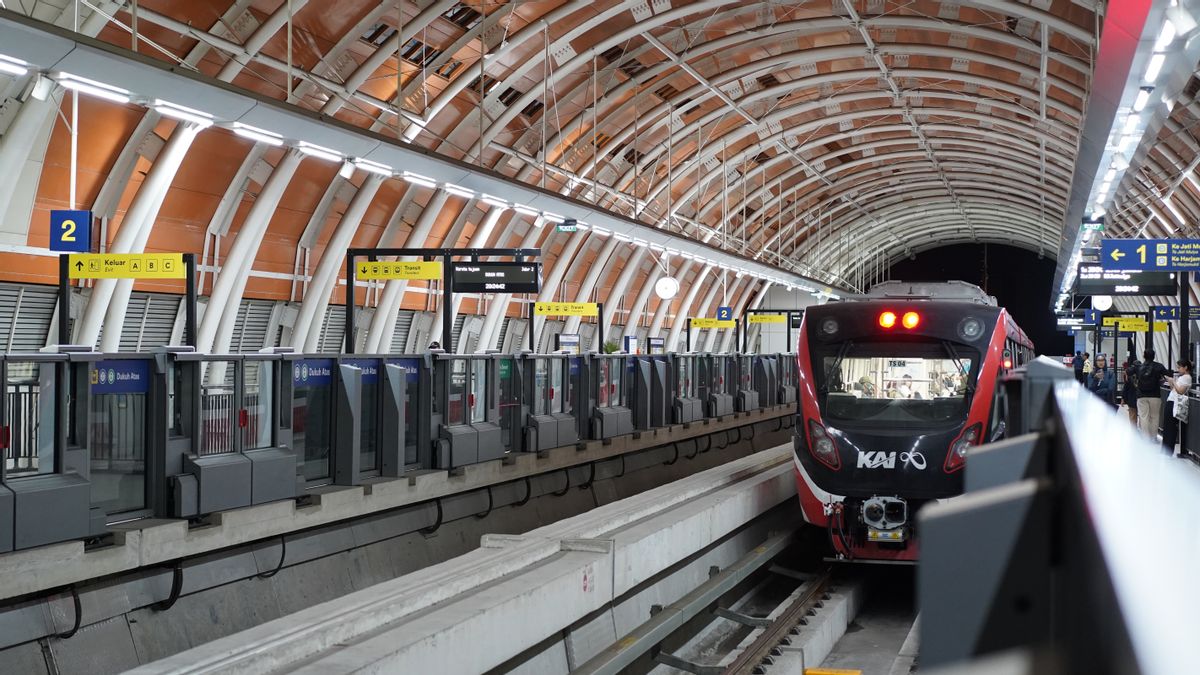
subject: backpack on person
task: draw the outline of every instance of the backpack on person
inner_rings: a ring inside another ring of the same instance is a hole
[[[1157,394],[1160,388],[1160,384],[1166,368],[1161,364],[1155,361],[1149,362],[1143,362],[1135,371],[1135,382],[1139,396],[1153,395]]]

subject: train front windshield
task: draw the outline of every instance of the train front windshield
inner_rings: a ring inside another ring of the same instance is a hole
[[[822,354],[817,375],[818,397],[822,415],[835,426],[913,426],[961,423],[965,421],[974,387],[977,351],[947,342],[894,342],[864,341],[831,345],[837,351]]]

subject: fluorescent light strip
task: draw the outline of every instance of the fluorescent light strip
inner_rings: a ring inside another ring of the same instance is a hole
[[[542,212],[542,217],[547,221],[556,224],[556,225],[565,222],[564,217],[553,213],[546,212]]]
[[[60,85],[68,89],[118,103],[129,103],[131,93],[127,90],[63,72],[59,74],[57,79]]]
[[[467,188],[448,182],[441,185],[444,190],[452,195],[470,199],[476,197],[475,192]]]
[[[1114,180],[1116,176],[1117,170],[1114,168],[1110,168],[1106,173],[1104,177],[1104,182],[1110,182]]]
[[[155,99],[153,103],[153,109],[157,112],[167,117],[192,123],[204,128],[211,126],[214,120],[212,115],[208,113],[188,107],[176,104],[160,99]]]
[[[1166,54],[1158,53],[1153,54],[1148,64],[1144,79],[1148,83],[1154,83],[1157,79],[1165,62]]]
[[[1133,110],[1138,113],[1140,113],[1144,110],[1150,99],[1152,89],[1148,88],[1143,88],[1139,90],[1133,106]]]
[[[235,134],[245,138],[270,145],[276,147],[283,145],[283,138],[279,134],[238,122],[233,122],[232,129]]]
[[[540,216],[540,211],[524,205],[514,203],[512,207],[514,211],[522,215],[536,218]]]
[[[403,171],[402,176],[403,180],[412,184],[415,185],[432,189],[437,188],[437,183],[433,179],[408,171]]]
[[[333,162],[341,162],[345,159],[340,153],[332,149],[303,141],[299,141],[298,150],[306,155]]]
[[[378,175],[389,177],[393,175],[394,171],[393,167],[381,163],[359,158],[353,160],[353,165],[361,170]]]
[[[614,233],[613,238],[618,241],[626,243],[629,243],[633,240],[628,235],[621,233]]]
[[[28,63],[22,60],[2,55],[0,55],[0,73],[5,73],[17,77],[25,75],[28,71]]]
[[[1176,37],[1176,30],[1174,24],[1169,20],[1165,20],[1154,47],[1154,51],[1159,52],[1166,51],[1167,48]]]
[[[1140,122],[1140,118],[1136,115],[1129,115],[1126,120],[1123,130],[1123,134],[1131,134],[1135,132]]]
[[[576,222],[576,229],[579,231],[586,231],[584,232],[591,230],[590,225],[584,222]]]
[[[498,208],[507,208],[510,206],[506,200],[484,193],[481,199],[487,205]]]
[[[644,248],[648,247],[648,242],[643,239],[634,237],[632,240],[632,244],[639,247]]]

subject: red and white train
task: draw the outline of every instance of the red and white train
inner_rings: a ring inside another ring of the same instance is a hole
[[[924,503],[961,494],[967,448],[1003,437],[1006,411],[1000,386],[1000,374],[1033,358],[1033,345],[1004,309],[979,288],[963,282],[922,283],[888,282],[874,286],[866,296],[807,308],[800,331],[798,349],[799,390],[793,454],[804,520],[827,529],[836,556],[846,559],[882,561],[915,561],[919,555],[913,516]]]

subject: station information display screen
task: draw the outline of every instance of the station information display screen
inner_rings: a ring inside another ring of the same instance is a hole
[[[479,293],[537,293],[540,289],[540,275],[538,263],[522,262],[452,262],[451,267],[452,290],[456,292]]]
[[[1104,270],[1099,263],[1081,263],[1078,269],[1076,293],[1082,295],[1175,295],[1178,291],[1178,286],[1174,272],[1144,272],[1132,270]]]

